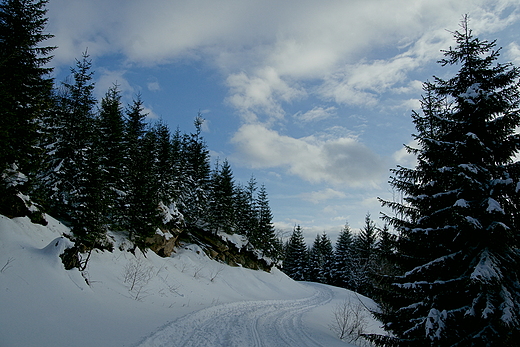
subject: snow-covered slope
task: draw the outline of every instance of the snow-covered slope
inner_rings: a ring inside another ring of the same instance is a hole
[[[134,254],[116,249],[112,252],[94,252],[85,271],[65,270],[58,255],[71,243],[63,235],[68,228],[48,216],[49,226],[34,225],[26,218],[10,219],[0,215],[0,346],[188,346],[348,346],[329,328],[333,321],[333,310],[345,300],[360,300],[367,306],[374,306],[370,300],[343,289],[311,283],[295,282],[276,269],[269,273],[237,267],[230,267],[207,258],[196,245],[188,245],[169,258],[160,258],[152,252]],[[379,331],[376,322],[367,314],[370,331]]]

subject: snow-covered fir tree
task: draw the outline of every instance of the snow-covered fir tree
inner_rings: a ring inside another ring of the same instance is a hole
[[[256,229],[252,231],[251,238],[254,246],[262,251],[264,255],[273,259],[279,259],[282,249],[281,241],[277,238],[273,222],[273,217],[268,198],[267,191],[265,185],[261,185],[254,205],[256,208],[256,216],[257,218]]]
[[[206,219],[208,206],[208,198],[211,174],[211,169],[209,151],[205,142],[201,134],[204,120],[200,114],[196,118],[194,123],[196,131],[190,134],[185,134],[182,139],[181,159],[182,181],[179,185],[179,193],[178,206],[188,224],[203,226],[207,223]]]
[[[52,91],[53,81],[49,74],[53,69],[46,66],[51,58],[50,53],[54,48],[42,44],[53,35],[44,33],[47,21],[45,17],[47,0],[5,0],[0,3],[0,152],[0,213],[12,216],[23,216],[28,212],[26,208],[19,206],[19,194],[27,195],[32,193],[35,178],[42,168],[43,150],[42,145],[46,144],[42,136],[45,132],[42,128],[44,119],[48,120],[53,106]]]
[[[92,81],[93,72],[91,70],[92,63],[85,51],[81,60],[77,60],[75,67],[71,68],[71,79],[61,85],[57,98],[54,126],[52,130],[55,138],[51,153],[48,159],[50,164],[48,170],[42,173],[49,199],[47,203],[50,210],[58,216],[70,216],[75,208],[74,204],[75,194],[81,184],[81,171],[89,164],[85,154],[92,148],[93,142],[94,109],[96,101],[93,95],[94,85]]]
[[[330,239],[326,233],[317,235],[309,252],[309,260],[307,266],[308,266],[307,270],[308,280],[316,282],[331,284],[332,282],[332,276],[334,260],[334,254],[332,244]]]
[[[382,301],[383,313],[381,317],[394,338],[374,337],[383,345],[393,343],[400,346],[517,346],[520,339],[520,287],[518,273],[520,266],[519,237],[519,194],[520,180],[518,163],[513,160],[520,147],[520,138],[515,129],[520,125],[519,102],[519,69],[508,63],[498,64],[499,50],[495,50],[495,42],[483,41],[473,36],[465,18],[459,31],[455,32],[456,46],[444,51],[445,58],[439,62],[444,66],[460,65],[458,73],[446,80],[438,78],[424,84],[425,94],[422,100],[422,111],[412,115],[417,131],[418,149],[408,149],[417,155],[418,165],[414,168],[396,168],[391,184],[405,195],[405,203],[383,202],[397,213],[386,218],[399,232],[398,248],[403,274],[389,277]]]
[[[232,171],[228,161],[226,159],[221,165],[217,164],[211,178],[209,199],[208,204],[208,220],[210,227],[213,231],[223,231],[227,233],[234,233],[235,229],[235,216],[234,201],[236,193],[234,180]]]
[[[334,256],[334,262],[332,266],[333,280],[333,285],[353,290],[356,288],[356,264],[354,244],[354,236],[347,222],[344,227],[340,232],[335,245]]]
[[[398,269],[395,258],[396,256],[396,245],[397,235],[391,232],[387,224],[385,224],[378,232],[378,240],[375,251],[375,260],[376,266],[374,270],[377,275],[382,275],[397,274]]]
[[[307,278],[309,281],[325,283],[325,279],[321,277],[322,269],[322,259],[321,242],[321,238],[320,234],[317,234],[311,247],[309,248],[308,253],[309,260],[308,261],[306,270]]]
[[[308,259],[307,248],[301,227],[296,225],[286,246],[285,255],[283,262],[283,271],[290,277],[296,280],[307,280],[306,271]]]
[[[97,142],[99,158],[98,159],[102,169],[102,176],[104,196],[107,206],[107,216],[114,227],[120,224],[118,213],[123,207],[123,203],[122,199],[123,195],[124,163],[124,127],[123,110],[120,92],[117,85],[110,87],[101,101],[101,106],[96,121],[96,129],[95,134],[97,138]]]
[[[359,234],[355,238],[354,244],[355,250],[355,280],[356,290],[365,295],[371,295],[373,287],[373,276],[376,266],[376,250],[378,239],[378,230],[369,212],[365,217],[365,224],[361,229]]]
[[[122,213],[123,227],[128,233],[130,240],[135,241],[138,245],[143,246],[147,237],[152,235],[160,224],[158,189],[158,183],[153,175],[155,171],[155,139],[152,133],[145,130],[146,124],[144,120],[146,115],[143,111],[142,100],[138,97],[127,111],[127,118],[125,135],[126,139],[125,169],[124,209]]]
[[[257,189],[255,177],[254,179],[253,175],[246,185],[237,185],[235,199],[234,198],[235,221],[235,227],[238,234],[246,235],[251,243],[256,246],[257,240],[254,239],[255,233],[258,228],[258,212],[255,193]]]

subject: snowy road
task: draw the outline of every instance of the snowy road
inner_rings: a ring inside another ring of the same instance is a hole
[[[284,346],[297,346],[301,347],[320,346],[331,346],[331,342],[345,347],[344,341],[325,341],[318,332],[313,332],[312,327],[303,319],[304,315],[316,308],[325,305],[331,301],[333,293],[330,288],[317,284],[305,283],[316,291],[312,296],[306,298],[293,300],[270,300],[237,302],[215,306],[191,313],[168,324],[152,334],[140,343],[139,347],[167,347],[181,346],[185,347],[214,346],[255,346],[259,347]]]

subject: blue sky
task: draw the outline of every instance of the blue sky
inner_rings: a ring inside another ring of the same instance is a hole
[[[405,153],[402,145],[411,143],[414,130],[410,115],[413,109],[418,110],[423,82],[435,75],[446,78],[455,71],[435,63],[443,56],[440,51],[454,44],[451,32],[458,30],[463,14],[469,14],[472,31],[482,39],[497,40],[497,46],[503,47],[501,59],[520,65],[520,0],[365,0],[333,1],[286,0],[50,0],[48,7],[48,31],[56,36],[49,43],[59,47],[54,53],[55,77],[61,81],[68,73],[69,69],[87,48],[93,62],[98,98],[114,83],[119,84],[126,103],[140,92],[151,120],[162,119],[174,130],[178,127],[184,132],[192,132],[194,119],[199,109],[205,118],[204,135],[213,158],[229,159],[237,182],[246,183],[252,175],[267,188],[276,228],[289,231],[298,223],[309,241],[325,230],[334,241],[346,221],[355,229],[362,227],[368,211],[380,226],[379,214],[382,210],[377,198],[398,199],[387,183],[391,167],[413,165],[414,159]]]

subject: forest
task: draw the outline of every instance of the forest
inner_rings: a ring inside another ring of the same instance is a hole
[[[46,224],[45,214],[52,215],[71,227],[75,247],[68,256],[76,258],[94,249],[108,250],[112,248],[109,232],[123,235],[142,251],[147,248],[149,238],[159,231],[196,229],[211,235],[220,233],[243,235],[260,256],[268,258],[294,280],[320,282],[349,289],[374,298],[381,308],[373,312],[391,335],[366,335],[367,339],[380,346],[515,346],[520,336],[519,227],[520,167],[515,158],[520,149],[520,137],[516,130],[520,125],[520,70],[512,64],[497,62],[500,52],[495,43],[474,37],[465,17],[459,30],[453,33],[456,45],[443,52],[442,66],[458,66],[458,72],[448,80],[437,77],[423,85],[421,109],[412,114],[418,148],[406,148],[417,157],[417,167],[393,169],[389,184],[404,195],[403,201],[380,201],[395,213],[383,215],[384,227],[378,228],[368,213],[360,233],[354,234],[347,223],[334,246],[326,233],[317,235],[312,246],[308,247],[299,224],[286,242],[276,233],[265,185],[258,186],[254,176],[245,184],[236,183],[228,160],[219,161],[212,169],[208,147],[200,131],[204,120],[200,114],[195,117],[193,132],[172,131],[162,122],[148,123],[139,94],[130,105],[123,105],[118,85],[114,84],[99,102],[94,97],[92,63],[86,51],[71,69],[71,79],[58,83],[50,77],[53,47],[41,45],[53,35],[44,33],[47,0],[5,0],[0,5],[0,214],[10,217],[29,216],[34,223]]]

